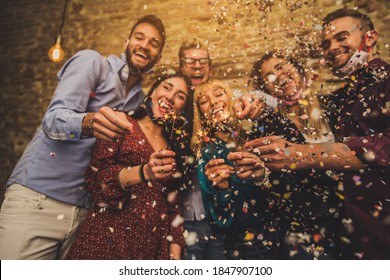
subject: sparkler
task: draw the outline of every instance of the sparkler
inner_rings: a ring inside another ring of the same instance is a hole
[[[170,134],[168,146],[168,149],[172,148],[171,147],[172,140],[174,131],[180,131],[186,123],[186,118],[183,116],[179,116],[177,115],[175,110],[172,110],[166,114],[163,118],[159,118],[155,117],[156,118],[151,118],[148,120],[146,120],[138,123],[141,125],[149,122],[153,122],[157,121],[161,125],[171,119],[173,120],[172,127]],[[182,120],[183,122],[183,124],[181,126],[176,128],[175,126],[177,122],[177,120]]]
[[[202,129],[197,132],[199,138],[201,142],[207,143],[210,139],[213,129],[219,129],[227,131],[231,133],[231,137],[237,150],[239,150],[239,146],[242,148],[248,141],[242,137],[241,138],[239,131],[241,130],[242,124],[238,129],[238,131],[234,131],[232,127],[225,123],[216,119],[212,112],[204,115],[205,119],[203,120],[204,124]],[[218,114],[222,115],[224,120],[229,120],[230,116],[228,112],[223,112],[219,111]],[[200,156],[201,149],[203,145],[199,145],[199,146],[196,150],[197,157]],[[240,145],[237,144],[240,140]],[[239,140],[235,142],[234,140]]]

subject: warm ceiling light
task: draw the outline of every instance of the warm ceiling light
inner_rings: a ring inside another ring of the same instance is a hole
[[[49,50],[48,55],[51,61],[56,62],[60,62],[64,57],[64,52],[60,45],[61,39],[61,35],[58,35],[55,43]]]
[[[61,39],[62,31],[64,23],[66,11],[67,4],[69,0],[65,0],[65,2],[63,10],[62,18],[58,35],[56,38],[55,43],[49,50],[48,53],[48,55],[51,61],[56,62],[60,62],[64,57],[64,52],[62,48],[61,47]]]

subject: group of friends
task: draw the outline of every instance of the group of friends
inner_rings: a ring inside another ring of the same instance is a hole
[[[165,29],[161,20],[152,14],[139,19],[132,28],[121,56],[105,57],[92,50],[81,50],[66,62],[58,74],[59,82],[52,100],[34,137],[21,157],[8,181],[0,215],[0,259],[340,259],[390,259],[390,192],[389,183],[390,129],[389,64],[374,56],[373,48],[379,37],[370,18],[356,10],[340,9],[329,14],[323,19],[322,42],[323,56],[334,74],[345,79],[345,84],[335,92],[319,96],[311,87],[311,81],[304,68],[291,53],[281,50],[268,52],[255,62],[243,94],[237,97],[226,83],[212,78],[212,64],[208,47],[199,39],[193,38],[184,42],[179,49],[179,68],[177,73],[162,75],[155,81],[146,96],[142,90],[142,78],[160,60],[166,39]]]

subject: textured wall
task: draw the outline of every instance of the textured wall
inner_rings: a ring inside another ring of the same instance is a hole
[[[379,48],[382,58],[390,62],[390,29],[390,0],[254,0],[250,1],[238,0],[203,1],[197,0],[136,1],[122,0],[70,0],[63,31],[63,47],[65,51],[65,59],[57,64],[50,62],[47,56],[47,52],[58,32],[64,0],[1,0],[0,5],[0,86],[0,186],[4,184],[18,159],[33,135],[39,124],[56,86],[56,74],[66,59],[79,50],[87,48],[94,49],[105,55],[120,54],[124,42],[132,25],[139,16],[151,13],[155,14],[161,18],[166,26],[168,41],[163,53],[163,58],[155,73],[146,78],[145,89],[149,86],[150,82],[157,73],[164,70],[177,67],[177,52],[182,41],[192,35],[207,39],[211,47],[215,77],[227,80],[234,87],[239,87],[244,84],[252,63],[268,49],[275,47],[284,47],[295,48],[299,57],[311,57],[306,63],[311,73],[322,73],[316,81],[317,85],[323,85],[325,90],[333,84],[327,80],[331,77],[319,66],[318,59],[321,55],[316,46],[319,33],[318,22],[327,12],[343,7],[356,8],[370,15],[382,36]]]

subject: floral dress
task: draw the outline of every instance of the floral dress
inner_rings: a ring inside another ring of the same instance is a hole
[[[169,242],[178,243],[182,248],[184,245],[183,232],[181,221],[178,192],[173,183],[167,180],[156,182],[141,183],[130,187],[127,192],[122,188],[118,178],[118,173],[124,168],[130,168],[148,162],[150,156],[154,150],[136,121],[129,118],[134,127],[133,132],[122,139],[113,143],[97,140],[92,152],[92,158],[86,173],[86,188],[91,194],[93,206],[68,254],[67,259],[169,259]]]

